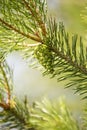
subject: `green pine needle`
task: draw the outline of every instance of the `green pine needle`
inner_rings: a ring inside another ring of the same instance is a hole
[[[33,126],[35,126],[36,130],[80,130],[78,126],[78,124],[76,120],[74,119],[69,110],[66,106],[63,101],[60,100],[59,105],[57,102],[56,104],[49,101],[50,100],[45,99],[44,98],[41,103],[39,102],[37,102],[34,104],[34,108],[32,110],[30,121]]]

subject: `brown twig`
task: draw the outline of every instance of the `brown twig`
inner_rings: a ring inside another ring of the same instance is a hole
[[[60,51],[56,50],[56,48],[51,47],[50,50],[56,53],[59,57],[63,59],[68,63],[72,65],[73,67],[78,68],[76,69],[87,75],[87,69],[82,66],[81,66],[74,61],[66,55],[65,55]]]
[[[36,9],[34,13],[31,8],[28,3],[29,2],[27,2],[24,0],[23,1],[25,4],[26,8],[30,11],[32,15],[38,23],[41,29],[44,36],[46,36],[46,31],[45,22],[44,24],[41,18],[40,20],[40,14]],[[33,2],[32,1],[33,4],[33,8],[35,6]]]
[[[31,34],[26,34],[23,32],[22,32],[10,24],[6,22],[0,18],[0,22],[10,29],[13,30],[18,33],[26,37],[38,42],[42,42],[43,41],[39,38],[41,37],[37,37]]]
[[[11,93],[8,81],[4,70],[0,62],[0,68],[2,72],[5,82],[4,86],[5,84],[5,88],[7,92],[7,97],[8,95],[7,99],[7,103],[6,104],[4,103],[2,104],[8,105],[10,107],[11,94]]]
[[[0,102],[0,107],[1,107],[5,110],[11,109],[10,108],[10,106],[6,103]]]

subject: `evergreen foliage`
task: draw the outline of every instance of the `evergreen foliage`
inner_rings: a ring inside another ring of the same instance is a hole
[[[87,48],[85,49],[83,48],[83,44],[81,36],[79,39],[77,35],[72,36],[70,40],[69,35],[69,34],[65,32],[64,26],[61,22],[57,31],[57,25],[54,20],[54,22],[53,24],[51,20],[50,25],[52,24],[52,27],[51,25],[49,31],[48,35],[49,34],[48,38],[44,39],[47,40],[44,44],[46,45],[40,45],[37,48],[35,55],[36,57],[40,62],[46,69],[46,72],[44,73],[48,74],[51,73],[52,75],[52,77],[58,76],[58,81],[63,81],[61,80],[69,79],[68,84],[66,84],[66,87],[69,87],[74,86],[76,90],[76,92],[80,91],[80,94],[82,94],[86,93],[86,74],[87,72],[86,63],[87,57],[86,59],[87,52]],[[76,44],[80,43],[79,44],[79,45]],[[87,96],[83,97],[86,98],[86,97]]]
[[[59,100],[61,101],[57,104],[56,102],[56,104],[52,103],[46,99],[43,99],[41,103],[40,102],[36,102],[34,105],[34,108],[32,110],[30,121],[33,126],[36,126],[34,127],[38,130],[80,130],[80,129],[77,122],[75,122],[77,121],[72,118],[74,117],[72,117],[70,112],[66,106],[63,102],[64,101]]]
[[[63,81],[68,79],[68,83],[64,87],[70,87],[72,86],[75,90],[75,92],[79,92],[84,97],[82,98],[87,98],[87,48],[83,44],[83,40],[81,36],[80,37],[76,35],[70,36],[65,30],[63,23],[61,22],[57,24],[55,19],[48,18],[47,9],[47,5],[45,0],[2,0],[0,4],[0,105],[5,111],[9,113],[9,120],[15,120],[14,116],[19,120],[20,124],[23,123],[24,129],[35,130],[72,130],[72,129],[76,130],[80,130],[80,126],[75,120],[69,111],[67,106],[61,101],[58,106],[52,103],[45,99],[41,103],[37,102],[32,106],[30,107],[27,102],[27,98],[26,97],[23,103],[18,101],[18,99],[15,100],[12,94],[13,87],[12,78],[12,74],[6,62],[5,58],[8,53],[14,50],[22,50],[27,58],[32,50],[35,58],[37,58],[40,63],[46,70],[43,74],[51,74],[51,77],[57,77],[58,81]],[[87,111],[85,108],[85,121],[87,121]],[[29,44],[29,39],[33,40],[36,43]],[[85,127],[81,129],[87,129],[87,123],[85,123]],[[18,125],[18,123],[15,124]],[[23,128],[18,128],[21,129]]]
[[[74,86],[76,92],[80,92],[80,94],[83,94],[87,92],[86,85],[87,80],[86,82],[87,67],[86,63],[87,59],[87,48],[84,47],[82,37],[78,37],[77,35],[74,35],[70,37],[68,33],[66,32],[63,24],[61,23],[57,24],[56,21],[51,18],[48,19],[47,16],[46,2],[38,0],[39,1],[28,1],[24,0],[20,1],[2,0],[1,7],[0,5],[1,10],[0,23],[2,32],[1,33],[1,43],[3,42],[6,46],[7,42],[7,39],[11,43],[13,43],[10,48],[14,48],[15,50],[14,43],[18,46],[16,47],[18,50],[22,48],[23,49],[30,45],[26,42],[29,42],[28,39],[31,39],[35,41],[40,43],[40,45],[36,44],[38,45],[35,50],[35,56],[44,67],[45,67],[46,71],[45,73],[47,74],[51,73],[53,78],[56,75],[60,77],[58,77],[58,81],[64,80],[65,79],[69,79],[69,81],[67,85],[66,83],[66,87]],[[3,36],[3,29],[5,30],[4,33],[8,35]],[[20,40],[21,38],[21,42],[20,44]],[[86,96],[83,97],[86,98]]]
[[[11,74],[10,70],[5,61],[4,61],[0,63],[0,106],[6,108],[4,109],[9,109],[10,107],[11,96],[13,87],[13,85],[11,81]]]

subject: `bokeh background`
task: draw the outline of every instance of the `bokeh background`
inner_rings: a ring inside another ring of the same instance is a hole
[[[55,79],[50,79],[50,77],[48,76],[44,76],[43,78],[42,71],[37,68],[34,68],[30,67],[31,62],[27,64],[26,60],[23,59],[21,55],[21,52],[13,52],[7,56],[7,60],[10,67],[13,72],[13,75],[14,89],[13,93],[20,99],[22,99],[26,96],[27,96],[30,103],[37,100],[41,100],[44,96],[48,98],[53,101],[56,100],[58,100],[59,97],[65,97],[66,101],[71,109],[74,111],[76,117],[77,115],[79,119],[80,119],[83,107],[82,107],[85,101],[82,101],[80,96],[78,94],[74,94],[74,92],[71,88],[67,89],[64,89],[64,85],[62,81],[62,83],[57,82],[57,80]],[[81,15],[85,7],[86,0],[47,0],[48,6],[48,15],[51,16],[55,17],[58,22],[61,21],[63,21],[66,29],[70,34],[77,33],[85,38],[86,36],[86,30],[87,26],[83,21],[81,17]]]

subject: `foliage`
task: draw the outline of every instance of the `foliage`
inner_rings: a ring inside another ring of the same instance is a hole
[[[64,79],[69,79],[68,84],[66,84],[66,87],[69,87],[74,86],[76,91],[76,92],[80,92],[80,94],[82,94],[86,93],[86,76],[87,70],[86,66],[87,56],[87,48],[85,49],[84,50],[82,38],[81,36],[79,39],[77,35],[72,36],[70,40],[69,35],[69,34],[65,32],[65,29],[62,23],[61,22],[58,29],[56,22],[50,21],[48,37],[45,39],[45,43],[44,43],[46,47],[45,48],[42,46],[40,44],[38,48],[37,46],[37,50],[35,54],[36,57],[39,61],[45,67],[46,71],[46,72],[44,73],[49,74],[50,71],[52,75],[52,77],[58,76],[58,81],[66,80]],[[40,47],[41,46],[42,49],[39,49]],[[78,43],[78,47],[77,45]],[[85,97],[86,99],[86,96]]]
[[[70,37],[68,33],[66,32],[63,24],[61,23],[57,24],[56,21],[51,18],[48,19],[46,15],[47,15],[46,3],[47,2],[38,0],[36,1],[28,1],[24,0],[20,1],[3,0],[0,7],[1,9],[0,11],[2,15],[0,16],[0,20],[1,30],[3,31],[2,29],[6,30],[7,37],[4,38],[3,33],[1,33],[1,40],[6,46],[8,39],[12,43],[14,43],[14,37],[15,39],[16,45],[18,45],[17,49],[24,49],[28,47],[29,45],[27,42],[29,41],[28,38],[40,43],[35,44],[35,46],[37,46],[35,50],[35,56],[44,67],[45,67],[46,71],[45,73],[47,74],[51,73],[52,77],[59,76],[58,78],[59,82],[60,80],[69,79],[69,81],[67,85],[66,83],[66,87],[74,86],[74,89],[81,94],[85,94],[87,91],[86,86],[87,78],[86,80],[87,68],[86,62],[87,60],[87,48],[84,47],[82,37],[78,37],[77,35],[74,35]],[[30,51],[30,46],[27,50],[27,54],[29,49]],[[21,40],[21,44],[19,39],[23,40],[23,43]],[[84,98],[86,98],[86,95],[84,95]],[[10,38],[8,36],[9,34]],[[12,36],[15,35],[15,37]]]
[[[44,23],[46,19],[46,13],[45,15],[46,10],[45,5],[45,1],[41,2],[40,0],[35,1],[33,0],[31,1],[27,0],[29,1],[24,0],[20,1],[22,0],[12,0],[14,1],[8,0],[10,1],[6,0],[3,0],[1,3],[0,8],[1,18],[0,16],[0,21],[6,28],[7,30],[8,28],[8,33],[10,33],[10,35],[13,35],[14,32],[16,32],[16,37],[18,37],[22,39],[23,37],[27,39],[27,38],[31,38],[33,40],[40,42],[41,40],[40,33],[42,32],[44,36],[45,32],[45,30]],[[44,9],[45,7],[45,11]]]
[[[74,91],[78,92],[85,97],[82,98],[87,98],[87,48],[83,44],[83,40],[81,36],[80,37],[76,35],[70,36],[69,35],[65,30],[63,23],[61,22],[57,24],[55,19],[49,18],[47,16],[47,5],[45,0],[2,0],[0,4],[0,60],[0,106],[4,109],[9,113],[13,114],[17,118],[19,119],[20,124],[24,122],[24,129],[29,129],[34,130],[32,129],[41,130],[50,129],[58,130],[56,129],[63,130],[79,130],[80,128],[77,123],[73,118],[65,104],[61,101],[58,106],[54,104],[49,102],[48,100],[44,99],[41,103],[37,102],[33,106],[29,106],[27,102],[27,98],[24,99],[26,100],[22,103],[17,100],[14,99],[12,92],[13,87],[13,83],[9,82],[12,80],[12,73],[10,73],[10,70],[5,60],[5,56],[10,52],[14,50],[21,50],[25,53],[25,57],[29,55],[31,50],[33,50],[34,57],[37,58],[40,63],[45,69],[44,75],[45,74],[51,74],[51,77],[57,77],[58,81],[63,81],[67,79],[68,79],[68,83],[64,85],[66,86],[64,87],[71,87],[71,86],[76,90]],[[30,39],[36,42],[35,43],[29,44],[29,39]],[[87,123],[84,129],[87,128]],[[87,118],[85,113],[85,120]],[[9,116],[10,120],[12,119]]]
[[[4,61],[0,63],[0,106],[5,107],[3,108],[8,109],[10,106],[11,97],[13,86],[11,78],[11,74],[10,70],[5,61]]]
[[[16,117],[15,116],[12,112],[11,114],[11,111],[2,111],[4,112],[0,112],[0,129],[3,130],[12,130],[10,129],[24,130],[25,128],[24,127],[24,123],[22,122],[20,126],[20,122],[18,118]],[[26,130],[27,130],[28,129],[26,129]]]
[[[44,130],[49,128],[51,130],[51,129],[68,130],[72,129],[79,130],[78,124],[72,116],[65,104],[61,101],[59,105],[51,103],[51,102],[46,99],[42,100],[42,102],[41,103],[37,102],[34,103],[33,106],[30,107],[28,104],[27,98],[26,96],[23,102],[17,101],[19,100],[14,97],[11,97],[12,93],[11,92],[12,89],[11,84],[11,76],[9,74],[7,78],[7,73],[10,74],[9,70],[7,65],[5,64],[6,65],[2,66],[3,86],[6,82],[8,85],[8,87],[2,86],[2,90],[7,92],[5,92],[0,94],[2,94],[0,98],[1,98],[1,102],[0,104],[5,110],[1,115],[1,117],[3,113],[5,115],[2,121],[0,122],[3,123],[4,121],[4,128],[6,128],[8,127],[9,129],[16,128],[16,127],[20,129],[27,129],[31,130],[38,129],[44,129]],[[3,94],[7,93],[7,97]],[[8,120],[9,123],[7,123],[7,118]],[[6,71],[6,67],[7,69],[9,71]],[[6,101],[7,99],[9,101]],[[5,63],[5,61],[3,62]],[[5,101],[5,97],[6,99]],[[17,121],[16,119],[17,117]],[[21,124],[22,122],[22,126]],[[58,123],[58,127],[57,125]],[[51,123],[52,122],[54,123]],[[2,126],[1,127],[2,129]]]
[[[72,129],[76,130],[79,130],[78,123],[72,118],[74,117],[72,117],[70,112],[66,106],[63,101],[61,101],[57,104],[56,102],[56,104],[52,103],[46,99],[43,99],[41,103],[40,102],[36,102],[34,105],[34,109],[33,107],[30,120],[31,124],[33,124],[37,130],[47,130],[45,129],[50,130],[74,130]]]

